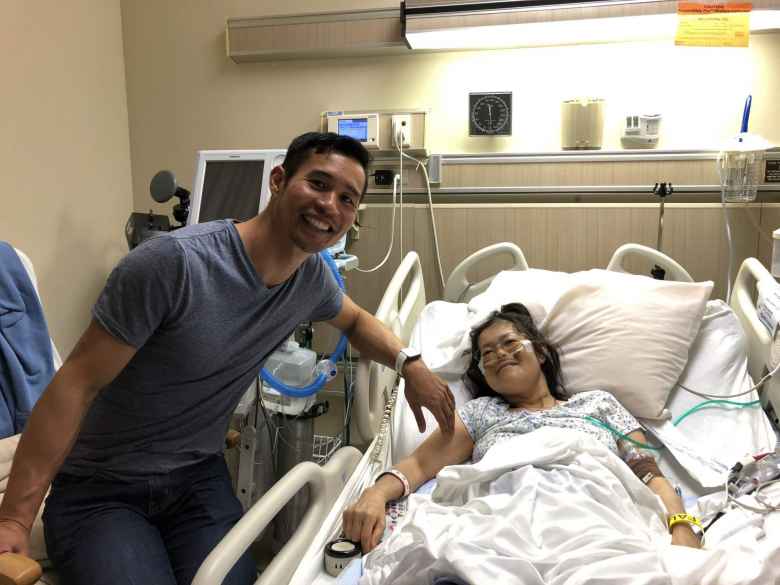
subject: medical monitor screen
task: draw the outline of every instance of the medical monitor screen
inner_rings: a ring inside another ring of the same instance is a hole
[[[341,135],[349,136],[361,142],[366,142],[368,138],[368,118],[356,118],[354,119],[338,119],[338,134]]]
[[[264,160],[237,160],[235,161],[207,161],[205,170],[198,221],[201,223],[213,220],[230,218],[243,221],[252,218],[258,214],[261,199],[261,190],[264,166]]]

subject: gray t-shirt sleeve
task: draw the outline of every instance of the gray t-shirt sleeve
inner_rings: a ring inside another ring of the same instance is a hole
[[[160,236],[149,240],[133,250],[119,262],[109,276],[106,284],[92,310],[93,317],[114,337],[136,348],[141,347],[155,331],[175,316],[186,281],[186,264],[183,252],[174,238]]]
[[[323,260],[319,254],[313,254],[312,259],[311,290],[319,292],[318,298],[320,299],[319,303],[314,307],[310,314],[309,320],[314,321],[327,321],[336,317],[341,310],[343,303],[343,298],[344,294],[338,284],[327,263]]]

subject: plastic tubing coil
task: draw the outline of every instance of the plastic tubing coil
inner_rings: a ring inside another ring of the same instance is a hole
[[[277,379],[264,366],[261,370],[260,375],[263,381],[279,392],[285,395],[298,398],[304,398],[315,394],[326,382],[335,377],[336,369],[336,364],[341,358],[346,350],[347,342],[346,336],[342,334],[333,353],[329,357],[318,364],[317,368],[320,372],[312,383],[303,387],[296,387],[290,386]],[[341,290],[345,289],[344,281],[333,258],[328,251],[324,250],[319,254],[329,267]],[[327,371],[321,371],[323,362]]]

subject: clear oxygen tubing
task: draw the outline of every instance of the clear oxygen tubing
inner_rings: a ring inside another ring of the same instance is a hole
[[[734,244],[732,238],[730,217],[729,208],[726,203],[725,196],[725,187],[723,187],[723,180],[721,175],[721,202],[724,215],[724,219],[728,251],[727,284],[726,299],[726,303],[730,303],[731,299],[732,283],[732,268],[735,254],[734,251]],[[722,173],[721,166],[719,160],[718,167],[719,175]]]
[[[263,381],[279,392],[285,395],[298,398],[304,398],[316,393],[324,384],[335,376],[336,364],[342,357],[347,347],[347,337],[342,334],[334,351],[329,358],[320,362],[317,367],[320,372],[312,383],[303,387],[295,387],[287,385],[276,378],[265,367],[261,369],[260,375]],[[319,254],[329,267],[341,290],[345,289],[344,282],[333,259],[328,251],[324,250]],[[324,362],[325,371],[321,371]]]
[[[760,401],[753,401],[745,403],[741,403],[727,400],[707,400],[687,410],[673,421],[673,425],[677,426],[687,417],[711,405],[716,405],[727,404],[742,408],[754,407],[760,405]],[[659,451],[665,447],[656,447],[637,441],[613,428],[613,427],[606,423],[593,417],[587,416],[581,417],[595,425],[605,429],[612,433],[618,437],[642,448]]]
[[[685,412],[674,420],[673,423],[676,426],[680,424],[684,419],[704,408],[712,406],[725,404],[735,406],[739,408],[743,408],[754,407],[760,405],[760,400],[743,403],[727,400],[718,399],[714,400],[708,400],[696,405]]]

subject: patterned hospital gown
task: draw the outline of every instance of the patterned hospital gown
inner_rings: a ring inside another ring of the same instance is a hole
[[[552,409],[541,411],[511,410],[507,401],[494,397],[482,397],[471,400],[458,409],[458,413],[475,444],[472,456],[473,463],[479,461],[490,448],[499,441],[517,434],[524,434],[545,426],[580,430],[591,435],[599,440],[618,455],[618,448],[615,434],[581,417],[589,416],[602,421],[621,433],[626,434],[642,428],[635,418],[609,393],[599,390],[580,392]]]

